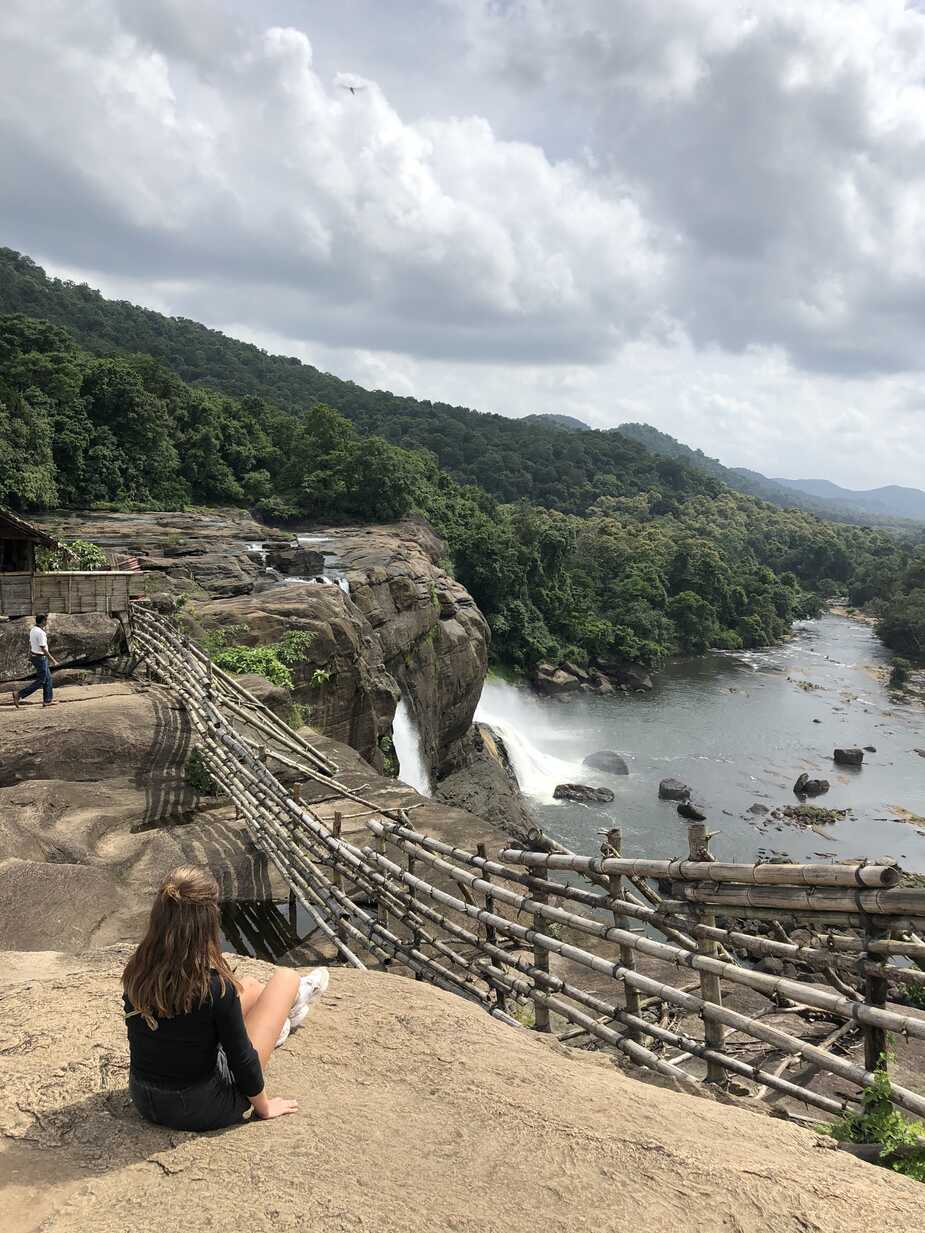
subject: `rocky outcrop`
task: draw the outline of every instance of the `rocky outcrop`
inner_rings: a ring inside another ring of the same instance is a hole
[[[588,669],[584,669],[569,661],[558,663],[541,663],[533,670],[532,683],[536,691],[545,696],[557,698],[566,698],[583,693],[598,695],[612,694],[617,689],[623,692],[641,692],[653,689],[653,682],[648,672],[639,666],[619,661],[598,661]]]
[[[404,694],[411,696],[426,763],[437,776],[458,762],[459,744],[469,732],[486,673],[490,633],[486,620],[467,591],[440,567],[445,548],[428,524],[410,520],[394,526],[371,528],[344,528],[328,531],[330,548],[349,581],[350,601],[366,619],[379,642],[385,666]]]
[[[79,661],[95,662],[120,653],[124,648],[123,631],[118,621],[102,613],[92,613],[79,616],[51,613],[46,627],[52,654],[61,664]],[[0,621],[0,681],[9,682],[33,676],[29,650],[29,632],[33,622],[28,618]]]
[[[543,1178],[541,1224],[544,1229],[692,1233],[724,1229],[747,1233],[872,1233],[913,1233],[921,1227],[921,1184],[857,1161],[812,1131],[714,1101],[641,1083],[600,1055],[574,1051],[492,1019],[474,1004],[423,983],[343,968],[332,970],[329,990],[306,1024],[273,1054],[267,1075],[270,1092],[298,1100],[299,1112],[273,1122],[202,1135],[173,1132],[141,1121],[128,1096],[126,1031],[117,1007],[119,975],[130,951],[120,947],[77,956],[48,953],[3,956],[0,972],[5,998],[0,1030],[5,1082],[0,1097],[0,1167],[6,1180],[3,1224],[15,1233],[172,1233],[195,1225],[301,1233],[341,1230],[434,1233],[439,1230],[536,1233],[538,1182]],[[268,966],[231,957],[238,972],[266,979]]]
[[[841,765],[855,767],[859,767],[863,764],[864,754],[864,750],[860,748],[836,748],[833,754],[833,758],[836,764]]]
[[[618,753],[611,751],[601,751],[587,756],[583,760],[583,764],[592,768],[608,774],[624,776],[629,774],[629,768],[625,759]]]
[[[529,829],[534,823],[521,792],[502,740],[486,723],[476,723],[458,751],[462,766],[446,775],[438,782],[434,795],[436,799],[475,814],[512,833],[521,833]]]
[[[706,820],[707,815],[703,806],[689,800],[681,800],[677,806],[677,812],[679,816],[688,821],[698,822],[702,822]]]
[[[79,948],[137,936],[147,914],[151,894],[168,867],[191,862],[211,868],[227,898],[258,899],[283,890],[229,806],[199,800],[186,781],[186,767],[194,743],[183,710],[169,692],[137,682],[99,680],[96,684],[57,690],[58,706],[48,711],[37,705],[3,708],[0,735],[0,948]]]
[[[556,786],[553,795],[555,799],[591,804],[608,803],[614,801],[614,794],[610,789],[601,787],[593,787],[588,785],[571,783],[564,783]]]
[[[82,948],[137,937],[149,910],[151,897],[166,870],[182,862],[206,866],[217,877],[225,900],[284,899],[288,888],[255,846],[233,807],[220,799],[198,796],[186,778],[195,743],[183,710],[171,693],[138,680],[108,680],[98,677],[92,685],[64,687],[56,692],[60,705],[50,711],[33,704],[0,707],[0,949]],[[367,843],[366,819],[383,809],[412,808],[414,824],[433,836],[473,849],[479,841],[496,841],[502,819],[487,821],[452,805],[425,800],[396,780],[380,775],[351,748],[304,727],[305,736],[337,767],[337,781],[371,803],[364,809],[328,782],[306,781],[301,793],[323,819],[344,816],[344,837]],[[318,952],[304,949],[305,961],[318,961]]]
[[[665,778],[660,781],[658,794],[660,799],[666,800],[683,801],[689,799],[691,794],[691,790],[689,786],[678,780],[673,778]]]
[[[382,765],[379,744],[389,732],[399,693],[409,696],[429,769],[438,777],[458,768],[460,744],[469,732],[487,668],[488,625],[468,592],[442,569],[445,547],[426,522],[413,519],[389,526],[316,528],[303,538],[263,526],[236,509],[201,513],[89,513],[50,515],[39,520],[60,536],[88,538],[115,552],[139,557],[144,591],[165,601],[183,595],[193,634],[221,626],[245,626],[232,639],[250,646],[277,640],[292,628],[313,633],[312,650],[297,671],[293,697],[316,728],[352,746],[377,767]],[[349,596],[338,587],[310,581],[324,571],[349,581]],[[8,638],[21,647],[20,630],[9,629]]]
[[[194,633],[236,627],[232,641],[253,647],[280,642],[288,632],[298,631],[312,636],[303,659],[291,668],[294,685],[291,698],[303,708],[304,718],[312,727],[357,750],[372,765],[382,770],[383,762],[380,741],[389,733],[399,693],[394,680],[384,667],[381,645],[368,622],[338,587],[293,580],[261,593],[195,604],[191,609]]]
[[[799,775],[793,786],[794,794],[800,797],[816,796],[824,794],[830,790],[830,784],[828,780],[811,778],[805,771]]]

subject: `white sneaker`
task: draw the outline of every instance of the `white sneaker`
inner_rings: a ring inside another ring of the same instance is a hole
[[[290,1033],[292,1025],[288,1017],[283,1023],[279,1036],[274,1047],[277,1048],[281,1046],[287,1039]]]
[[[289,1015],[289,1022],[293,1029],[299,1027],[306,1019],[313,1005],[325,992],[329,983],[329,973],[327,968],[317,968],[301,978],[299,992]]]

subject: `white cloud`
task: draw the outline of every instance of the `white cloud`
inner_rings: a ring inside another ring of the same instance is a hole
[[[858,372],[918,367],[925,287],[925,20],[898,0],[755,0],[717,4],[714,0],[676,0],[671,4],[640,5],[631,0],[510,0],[446,0],[465,16],[474,62],[526,89],[581,99],[593,121],[593,150],[629,178],[653,220],[680,235],[679,278],[670,307],[698,343],[741,349],[757,344],[783,346],[804,367]]]
[[[373,0],[308,7],[300,0],[202,0],[194,6],[179,0],[8,0],[0,11],[0,219],[4,242],[112,292],[255,339],[367,384],[511,414],[561,410],[605,428],[628,418],[646,420],[723,459],[774,473],[816,472],[849,484],[916,483],[925,433],[920,359],[925,283],[925,19],[896,0],[682,0],[650,5],[610,0],[403,0],[401,15]],[[338,71],[366,85],[355,97],[339,87]]]
[[[14,173],[0,189],[0,215],[39,249],[65,261],[91,254],[96,268],[199,280],[203,308],[222,282],[221,299],[243,320],[325,340],[465,357],[474,354],[602,357],[624,338],[646,330],[666,277],[668,260],[635,203],[608,184],[598,185],[578,161],[551,162],[535,145],[498,140],[487,120],[473,116],[405,123],[372,80],[355,96],[315,73],[309,37],[294,28],[271,27],[252,38],[230,32],[219,52],[189,35],[192,19],[172,3],[162,29],[151,17],[152,6],[96,2],[78,24],[65,3],[15,1],[0,19],[5,36],[2,69],[8,103],[0,120],[0,157]],[[46,202],[39,215],[22,217],[25,186]],[[47,83],[54,81],[54,104],[49,107]]]

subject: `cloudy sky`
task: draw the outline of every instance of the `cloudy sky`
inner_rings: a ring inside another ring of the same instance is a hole
[[[518,416],[534,411],[565,411],[599,428],[642,419],[725,461],[781,476],[823,476],[856,488],[891,482],[922,485],[925,448],[925,13],[900,0],[195,0],[4,0],[0,10],[0,242],[27,252],[49,269],[143,304],[199,320],[361,383]]]

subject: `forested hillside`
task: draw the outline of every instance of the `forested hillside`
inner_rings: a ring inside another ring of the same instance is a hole
[[[847,590],[860,600],[896,590],[909,565],[909,550],[894,538],[865,528],[832,525],[798,510],[783,510],[733,492],[717,480],[674,459],[660,458],[616,432],[572,431],[372,392],[186,322],[106,299],[87,288],[48,280],[32,262],[6,250],[0,262],[0,307],[21,310],[0,318],[0,502],[25,511],[57,506],[245,503],[275,521],[385,520],[420,511],[445,535],[457,576],[469,588],[492,623],[495,657],[519,665],[555,658],[622,658],[653,663],[673,652],[761,645],[783,637],[793,617],[817,612],[821,596]]]

